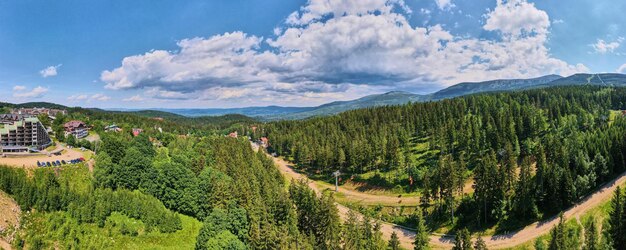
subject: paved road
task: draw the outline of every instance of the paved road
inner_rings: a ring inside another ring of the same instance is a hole
[[[506,234],[489,236],[483,238],[490,249],[510,248],[527,242],[548,233],[558,222],[559,218],[555,217],[542,221],[534,223],[520,230]],[[616,187],[623,185],[626,181],[626,173],[624,173],[617,178],[601,187],[600,189],[577,204],[564,212],[564,218],[567,219],[580,216],[589,210],[596,207],[611,198]],[[400,239],[402,247],[409,249],[413,248],[412,242],[413,242],[415,235],[412,231],[390,223],[383,223],[381,229],[386,239],[389,239],[391,233],[395,231],[398,235]],[[298,173],[290,167],[292,164],[282,159],[273,156],[272,158],[282,174],[290,179],[309,179],[305,176]],[[452,248],[453,244],[453,240],[450,236],[430,235],[430,242],[431,246],[437,248]],[[341,217],[346,218],[350,209],[340,204],[337,204]],[[309,186],[319,194],[320,190],[314,182],[310,181]],[[368,197],[368,199],[377,199],[377,197]]]

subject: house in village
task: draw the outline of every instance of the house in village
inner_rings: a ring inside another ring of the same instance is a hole
[[[76,138],[79,139],[87,137],[89,133],[89,129],[84,122],[76,120],[71,121],[64,124],[65,135],[67,136],[72,135]]]

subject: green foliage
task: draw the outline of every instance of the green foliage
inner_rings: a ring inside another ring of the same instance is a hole
[[[561,217],[559,224],[552,229],[550,233],[551,237],[548,249],[551,250],[558,250],[565,249],[565,237],[563,219],[562,214]]]
[[[419,208],[415,211],[416,219],[416,236],[414,242],[414,250],[422,250],[429,249],[429,234],[426,227],[425,222],[423,218],[423,214],[420,208],[418,207]]]
[[[595,220],[592,218],[586,226],[585,229],[585,243],[583,249],[586,250],[597,250],[601,249],[599,245],[598,234],[598,229],[595,223]]]
[[[612,209],[609,214],[609,223],[610,227],[608,230],[611,241],[613,248],[618,249],[622,249],[626,247],[626,216],[624,215],[626,211],[623,194],[622,190],[618,187],[615,191],[614,195],[611,202],[612,204]]]
[[[306,181],[301,180],[290,185],[289,189],[289,193],[296,207],[297,217],[297,225],[301,232],[315,240],[315,247],[318,249],[335,249],[339,248],[340,241],[339,234],[341,225],[339,219],[337,208],[331,195],[324,194],[319,199],[313,190],[308,187]]]
[[[155,150],[148,137],[139,135],[127,143],[123,134],[110,134],[103,137],[103,148],[97,156],[98,160],[94,172],[95,186],[110,188],[116,190],[123,188],[140,190],[157,198],[169,209],[205,221],[205,225],[225,225],[216,222],[220,211],[226,211],[229,223],[240,223],[222,227],[234,235],[249,248],[264,249],[289,248],[296,243],[299,233],[296,224],[296,214],[293,203],[284,188],[285,183],[272,161],[262,153],[256,153],[251,149],[248,141],[219,136],[179,138],[172,139],[167,146]],[[198,249],[208,248],[204,244],[223,230],[208,231],[204,230],[198,241]],[[117,149],[125,146],[124,150]],[[116,156],[120,160],[115,162]]]
[[[455,244],[453,248],[453,250],[473,250],[472,242],[471,240],[471,236],[469,232],[465,227],[464,229],[457,231],[455,238]]]
[[[387,249],[387,243],[382,238],[382,234],[380,231],[380,224],[376,222],[373,226],[370,218],[366,216],[361,219],[360,220],[358,215],[351,211],[348,215],[348,218],[343,226],[343,233],[344,249],[348,250],[369,249],[373,250],[376,249]],[[393,249],[399,249],[399,245],[400,243],[397,235],[393,235],[388,245]]]
[[[246,215],[245,209],[241,208],[237,208],[231,205],[231,208],[227,211],[217,208],[207,217],[202,228],[201,229],[196,242],[196,249],[220,249],[221,246],[224,249],[246,249],[246,246],[242,242],[247,241],[247,233],[249,230],[249,226]]]
[[[383,176],[392,174],[403,179],[383,183],[388,189],[400,183],[407,190],[419,189],[423,195],[423,204],[428,216],[432,216],[439,221],[462,227],[471,225],[471,229],[487,228],[497,224],[498,230],[525,225],[539,218],[548,218],[584,198],[603,183],[626,170],[626,119],[612,111],[626,109],[626,88],[578,86],[538,89],[505,93],[486,93],[439,101],[354,110],[328,117],[321,117],[298,121],[280,121],[262,125],[263,134],[269,138],[271,151],[293,159],[300,166],[308,171],[326,174],[336,170],[349,174],[379,173]],[[475,191],[470,200],[462,198],[464,185],[473,173]],[[422,152],[431,152],[432,161],[421,158]],[[418,146],[427,145],[426,149],[415,150]],[[409,186],[409,176],[416,185]]]
[[[75,136],[71,134],[70,134],[65,138],[65,142],[69,145],[73,147],[75,147],[77,144],[77,140]]]
[[[206,249],[209,250],[245,250],[247,249],[246,245],[242,242],[234,235],[228,231],[222,231],[213,238],[210,238],[206,243]]]
[[[394,250],[399,250],[400,248],[400,242],[396,232],[394,231],[391,236],[388,245],[389,245],[389,249]]]
[[[485,242],[482,237],[479,236],[476,241],[474,245],[474,249],[477,250],[488,250],[488,249]]]
[[[163,233],[156,231],[147,232],[143,222],[128,217],[119,213],[112,213],[102,226],[89,223],[82,223],[66,212],[35,212],[23,217],[22,221],[23,229],[18,233],[17,237],[24,240],[27,246],[39,241],[43,249],[59,248],[64,249],[191,249],[202,223],[189,217],[181,216],[182,229],[172,233]],[[121,233],[123,225],[127,235]]]
[[[137,191],[133,192],[126,190],[95,189],[84,192],[78,192],[74,190],[65,182],[60,182],[53,172],[48,169],[40,169],[36,171],[32,180],[28,178],[23,170],[4,167],[0,167],[0,189],[13,196],[24,211],[34,208],[40,211],[66,211],[80,222],[101,224],[112,212],[119,212],[133,218],[139,219],[144,222],[149,229],[155,228],[162,232],[175,232],[181,228],[180,217],[166,209],[161,202],[152,197]]]

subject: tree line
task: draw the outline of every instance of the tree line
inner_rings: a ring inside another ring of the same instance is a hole
[[[96,158],[94,177],[94,187],[118,190],[137,190],[155,197],[171,210],[194,217],[204,222],[197,239],[196,249],[386,249],[389,243],[382,238],[379,227],[370,219],[353,218],[344,224],[340,219],[333,197],[327,194],[318,197],[304,182],[287,183],[273,163],[262,151],[254,152],[248,140],[217,136],[199,137],[195,136],[174,138],[166,147],[154,147],[144,134],[129,140],[119,134],[105,134],[103,138],[101,149]]]
[[[422,205],[428,215],[449,220],[459,219],[463,224],[487,226],[502,222],[513,225],[551,216],[578,201],[597,187],[625,170],[626,134],[626,121],[618,110],[626,109],[626,89],[585,86],[540,89],[516,92],[480,94],[440,101],[364,109],[345,112],[338,115],[297,121],[280,121],[264,125],[262,131],[269,139],[272,150],[280,155],[291,157],[299,166],[323,173],[339,170],[345,173],[364,173],[370,171],[397,171],[416,182],[410,188],[422,192]],[[434,152],[432,160],[417,164],[414,157],[416,140],[427,140],[430,152]],[[475,191],[471,197],[464,195],[463,187],[472,178]]]
[[[138,192],[133,192],[128,190],[92,189],[85,193],[76,192],[70,189],[70,184],[66,182],[60,182],[51,169],[40,169],[36,170],[33,177],[29,178],[24,170],[0,166],[0,189],[12,196],[24,211],[32,209],[45,212],[66,211],[80,222],[95,223],[100,226],[104,226],[105,219],[114,212],[119,212],[131,218],[142,220],[150,232],[154,229],[164,233],[174,232],[181,228],[180,218],[174,213],[166,209],[160,201],[151,196]]]

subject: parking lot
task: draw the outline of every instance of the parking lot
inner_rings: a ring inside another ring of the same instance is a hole
[[[0,158],[0,165],[4,165],[16,167],[31,168],[37,168],[37,162],[49,162],[64,161],[68,162],[71,160],[79,158],[84,157],[83,153],[78,149],[69,149],[65,148],[61,155],[52,155],[48,156],[44,155],[34,155],[24,156],[16,157],[18,156]]]

